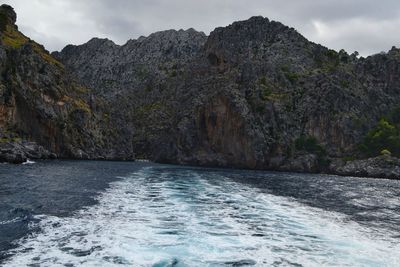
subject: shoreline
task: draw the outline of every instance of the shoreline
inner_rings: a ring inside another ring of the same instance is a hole
[[[258,171],[274,172],[283,173],[312,174],[316,174],[331,175],[343,177],[350,177],[368,179],[377,179],[396,180],[400,180],[400,176],[396,176],[389,174],[382,173],[377,175],[370,174],[375,171],[377,173],[380,169],[371,167],[369,168],[370,172],[363,170],[347,171],[343,171],[342,169],[318,171],[303,171],[295,169],[288,169],[264,168],[249,168],[229,166],[205,165],[184,164],[180,163],[162,162],[152,161],[148,159],[131,159],[127,160],[115,159],[93,158],[85,159],[75,158],[61,157],[59,158],[39,158],[35,159],[29,158],[24,162],[19,163],[7,162],[0,162],[2,164],[24,165],[28,165],[37,163],[37,161],[55,161],[59,160],[78,161],[96,161],[119,162],[130,162],[151,163],[175,166],[187,167],[218,169],[235,170]],[[371,158],[364,160],[355,160],[358,161],[362,161],[375,160],[378,158]],[[400,169],[400,165],[396,167]]]

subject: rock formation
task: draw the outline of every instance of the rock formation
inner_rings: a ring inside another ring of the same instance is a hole
[[[49,55],[42,47],[18,32],[15,23],[15,15],[10,8],[2,5],[1,22],[6,21],[1,33],[2,43],[0,50],[2,78],[0,92],[0,127],[23,139],[34,141],[61,157],[78,158],[131,159],[134,155],[159,162],[197,165],[314,172],[327,171],[334,172],[331,162],[338,158],[361,157],[358,147],[363,138],[379,119],[397,109],[400,98],[400,50],[394,47],[388,52],[364,58],[343,51],[337,52],[309,41],[294,29],[262,17],[255,17],[215,30],[208,36],[194,30],[169,30],[132,40],[121,46],[109,40],[94,38],[85,44],[77,46],[69,45],[61,51]],[[14,34],[19,34],[24,41],[20,43],[6,41]]]
[[[15,24],[16,14],[10,6],[2,5],[0,9],[0,137],[1,147],[8,147],[6,154],[12,155],[13,150],[23,158],[30,157],[30,144],[26,148],[24,140],[34,141],[60,157],[77,158],[118,158],[120,154],[112,152],[117,148],[108,145],[109,134],[107,129],[101,126],[101,118],[95,110],[101,106],[101,96],[91,100],[90,89],[75,81],[63,64],[50,55],[43,47],[21,33]],[[119,147],[117,151],[124,150],[122,159],[132,158],[133,152]],[[42,157],[47,158],[50,153],[44,153]]]

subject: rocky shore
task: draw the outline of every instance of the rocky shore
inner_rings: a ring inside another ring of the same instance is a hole
[[[12,141],[6,142],[0,142],[0,163],[7,163],[18,164],[26,162],[29,159],[56,159],[57,155],[48,151],[44,147],[37,144],[33,142],[22,141],[10,142]]]
[[[0,162],[20,163],[32,159],[60,158],[75,159],[129,160],[145,158],[155,162],[188,165],[318,173],[389,178],[399,179],[399,160],[389,156],[373,158],[383,152],[400,158],[400,71],[400,49],[394,47],[389,51],[364,58],[355,53],[332,50],[308,40],[294,29],[263,17],[255,17],[216,29],[208,35],[193,29],[160,31],[119,45],[107,39],[94,38],[82,45],[68,45],[61,51],[50,54],[43,46],[21,33],[16,23],[17,16],[11,6],[1,5],[0,13]]]
[[[400,179],[400,159],[395,157],[387,156],[379,156],[379,157],[364,159],[350,161],[338,160],[331,164],[329,169],[330,173],[339,175],[344,176],[367,177],[383,178],[390,179]]]
[[[381,156],[372,158],[348,161],[341,159],[333,159],[327,168],[319,165],[318,156],[311,154],[305,154],[289,159],[273,158],[269,166],[262,169],[269,170],[273,170],[287,172],[316,173],[325,173],[343,176],[366,177],[375,178],[400,179],[400,159],[389,156]],[[57,155],[47,150],[34,142],[21,141],[15,142],[4,142],[0,143],[0,163],[20,164],[26,162],[30,159],[58,159]],[[117,157],[100,157],[96,160],[135,160],[133,159],[120,159]],[[73,157],[76,159],[90,159],[87,157]]]
[[[267,169],[272,170],[288,172],[313,173],[324,173],[345,176],[377,178],[394,179],[400,179],[400,159],[398,158],[387,155],[363,159],[355,159],[351,160],[340,158],[331,158],[322,163],[318,158],[319,155],[303,153],[290,158],[275,157],[271,159],[270,163]]]
[[[110,151],[106,153],[99,155],[87,155],[84,151],[80,150],[74,150],[74,153],[69,156],[60,156],[56,154],[51,152],[43,147],[34,142],[26,141],[4,141],[0,143],[0,163],[4,163],[19,164],[24,163],[31,159],[56,159],[60,158],[64,159],[87,160],[102,160],[125,161],[135,161],[135,156],[134,154],[127,158],[126,155],[121,156],[118,152],[114,151]]]

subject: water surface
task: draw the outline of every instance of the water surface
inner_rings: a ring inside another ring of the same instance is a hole
[[[76,161],[51,161],[22,166],[0,165],[0,252],[5,266],[250,266],[400,266],[400,181],[316,175],[195,168],[139,163]]]

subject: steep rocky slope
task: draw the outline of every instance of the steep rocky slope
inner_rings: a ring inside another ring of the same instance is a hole
[[[215,30],[208,36],[192,29],[163,31],[118,45],[109,40],[95,38],[80,46],[70,45],[51,55],[42,47],[20,33],[15,25],[15,14],[11,8],[3,5],[0,10],[1,32],[0,128],[5,154],[12,154],[12,146],[32,151],[32,144],[18,140],[36,141],[45,155],[78,158],[131,159],[135,156],[161,162],[200,165],[315,172],[322,171],[348,174],[365,165],[362,161],[351,163],[346,161],[364,156],[358,147],[368,132],[381,119],[399,109],[400,91],[400,49],[392,48],[389,52],[364,58],[343,51],[337,52],[309,41],[294,29],[262,17],[255,17]],[[399,172],[391,167],[396,160],[385,157],[387,166],[380,168],[393,174]],[[386,162],[379,157],[374,164]]]
[[[64,65],[49,54],[43,47],[19,32],[16,24],[16,14],[10,6],[2,5],[0,9],[0,145],[0,161],[20,162],[28,158],[68,157],[77,158],[98,158],[107,157],[111,150],[111,158],[117,157],[112,152],[113,146],[104,145],[109,137],[107,129],[101,126],[101,119],[97,114],[96,110],[102,103],[100,96],[94,100],[90,99],[90,89],[76,82],[69,74]],[[133,152],[125,149],[123,158],[130,158]],[[27,141],[33,141],[44,147],[42,147]]]
[[[203,165],[307,171],[327,170],[330,158],[358,156],[357,147],[366,133],[380,117],[389,113],[398,105],[400,85],[399,68],[400,51],[394,47],[389,53],[358,59],[356,54],[348,55],[344,50],[339,53],[308,41],[294,29],[261,17],[254,17],[246,21],[236,22],[227,27],[218,28],[207,37],[193,30],[160,32],[128,42],[121,47],[108,40],[94,39],[82,46],[68,46],[55,56],[62,62],[87,86],[106,98],[110,106],[110,120],[123,139],[131,139],[134,149],[140,156],[163,162]],[[310,148],[305,145],[311,141],[314,145]]]

